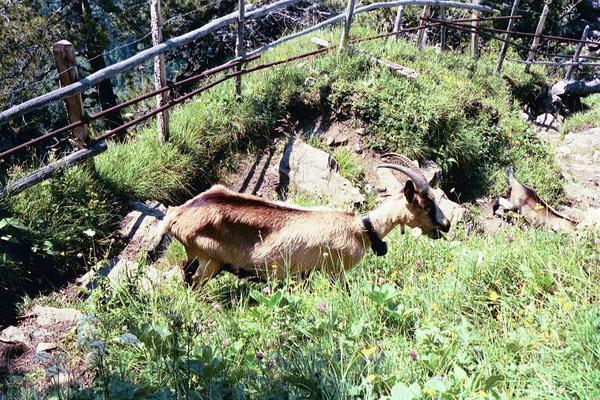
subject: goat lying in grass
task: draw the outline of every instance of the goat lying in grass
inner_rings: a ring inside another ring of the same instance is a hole
[[[289,273],[296,275],[321,267],[331,273],[338,273],[354,266],[360,261],[369,245],[377,255],[386,255],[387,246],[381,239],[398,225],[416,227],[427,233],[437,229],[447,232],[450,228],[450,223],[438,206],[422,173],[405,166],[394,164],[381,164],[379,168],[389,168],[404,173],[408,178],[402,193],[393,194],[378,207],[363,217],[344,211],[302,208],[249,195],[236,193],[217,184],[179,207],[169,207],[163,223],[164,233],[170,232],[184,245],[188,258],[183,267],[184,281],[189,284],[202,285],[223,270],[230,270],[234,267],[246,274],[251,273],[260,278],[275,277],[282,279]]]
[[[573,230],[577,224],[576,221],[560,213],[549,205],[542,199],[537,194],[533,189],[521,183],[514,178],[513,167],[508,167],[507,172],[508,182],[509,186],[506,198],[499,197],[495,202],[493,206],[494,215],[501,206],[506,211],[513,211],[519,213],[529,224],[548,227],[552,229],[562,229]]]

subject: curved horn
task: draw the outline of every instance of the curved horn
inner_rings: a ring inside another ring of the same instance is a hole
[[[395,170],[401,172],[411,179],[415,185],[417,191],[421,193],[427,193],[429,186],[426,180],[423,176],[416,171],[410,168],[401,165],[393,164],[381,164],[376,167],[379,168],[387,168]]]
[[[416,173],[420,175],[422,179],[426,182],[428,182],[428,180],[418,166],[416,168],[412,161],[407,157],[403,155],[396,153],[386,153],[382,155],[381,154],[381,158],[388,158],[392,157],[396,158],[397,163],[411,169]]]

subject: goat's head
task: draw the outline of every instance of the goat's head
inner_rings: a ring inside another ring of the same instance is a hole
[[[404,165],[392,164],[385,163],[378,166],[378,168],[387,168],[401,172],[409,178],[406,182],[403,191],[403,196],[406,200],[407,210],[410,214],[403,223],[411,227],[417,227],[421,229],[423,233],[429,233],[435,230],[440,230],[444,232],[448,232],[450,228],[451,224],[437,204],[436,200],[424,175],[419,171]],[[402,195],[398,192],[398,196]]]

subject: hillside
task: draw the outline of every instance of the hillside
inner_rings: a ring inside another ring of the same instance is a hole
[[[9,199],[0,205],[16,222],[2,227],[21,242],[15,244],[20,257],[6,258],[0,270],[4,285],[12,293],[23,293],[25,276],[38,289],[46,283],[61,284],[98,263],[102,266],[126,244],[115,232],[115,225],[133,200],[154,200],[177,205],[216,182],[238,183],[239,171],[257,154],[293,136],[328,151],[321,138],[307,135],[307,125],[343,123],[365,135],[361,157],[350,147],[332,152],[342,172],[367,198],[359,212],[375,205],[375,194],[366,190],[370,167],[363,155],[394,151],[418,160],[432,160],[441,167],[444,193],[472,210],[469,219],[455,226],[445,240],[395,232],[388,238],[390,253],[385,257],[368,256],[340,280],[315,272],[305,280],[246,282],[224,273],[201,290],[186,289],[176,271],[185,256],[182,245],[173,240],[161,253],[140,262],[137,272],[117,286],[102,278],[92,293],[78,294],[79,285],[72,282],[63,291],[25,301],[20,307],[24,315],[36,304],[73,307],[83,313],[74,332],[58,335],[56,347],[36,359],[30,350],[1,389],[14,398],[44,397],[133,399],[138,398],[378,398],[403,399],[428,398],[591,398],[600,395],[599,238],[593,230],[570,234],[504,223],[498,231],[486,231],[484,221],[492,217],[478,205],[506,189],[505,168],[513,164],[521,181],[534,186],[543,199],[558,205],[567,198],[552,145],[542,140],[519,111],[546,87],[548,78],[540,68],[527,75],[519,64],[507,64],[503,75],[494,74],[495,57],[484,53],[478,63],[461,54],[418,48],[399,39],[360,44],[360,49],[420,72],[412,79],[371,63],[362,54],[342,52],[262,71],[244,80],[244,97],[235,98],[231,83],[221,85],[171,112],[172,142],[160,146],[153,125],[130,132],[125,141],[111,143],[108,151],[94,160]],[[308,38],[289,43],[264,56],[261,63],[314,49]],[[562,129],[576,131],[593,119],[587,114],[567,119]],[[320,205],[325,200],[293,192],[289,201],[305,205]],[[162,271],[167,278],[148,284],[150,270]],[[318,35],[335,43],[338,33],[326,31]],[[356,28],[356,36],[372,34],[367,28]],[[11,180],[25,172],[17,168],[11,171]],[[55,277],[46,275],[48,269],[63,271]]]

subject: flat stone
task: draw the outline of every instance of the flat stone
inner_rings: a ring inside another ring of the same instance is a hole
[[[36,352],[47,352],[55,349],[58,347],[57,343],[49,342],[40,342],[36,347]]]
[[[335,169],[335,162],[331,156],[325,152],[296,139],[289,142],[279,162],[280,188],[294,188],[315,195],[320,198],[327,199],[333,205],[352,205],[364,202],[364,195],[347,179],[341,176]]]
[[[55,324],[64,322],[71,323],[75,323],[78,321],[82,314],[79,310],[71,308],[59,308],[36,305],[32,310],[32,314],[36,315],[38,325],[43,326],[50,326]]]
[[[120,223],[119,233],[125,238],[127,244],[120,257],[131,259],[139,259],[140,255],[146,255],[146,253],[154,251],[161,241],[162,237],[159,227],[166,212],[166,207],[158,202],[152,201],[144,202],[132,202],[133,209]]]
[[[21,343],[26,344],[30,343],[30,339],[26,331],[18,327],[14,326],[9,326],[3,330],[0,334],[0,341],[6,343]]]
[[[437,185],[441,179],[442,175],[442,171],[440,167],[434,162],[430,160],[426,160],[419,163],[419,168],[423,173],[427,180],[429,184],[433,187]]]
[[[347,135],[330,135],[325,138],[325,141],[326,145],[332,147],[344,145],[348,143],[349,139]]]
[[[403,191],[404,186],[404,182],[399,180],[391,170],[386,168],[378,168],[376,171],[378,179],[377,190],[380,192],[385,192],[389,194],[399,193]]]
[[[450,221],[453,226],[460,222],[464,221],[469,217],[469,212],[466,208],[459,204],[449,200],[445,193],[440,189],[431,189],[436,198],[438,205],[444,214]]]
[[[538,129],[548,131],[553,131],[558,132],[560,123],[554,115],[550,113],[544,113],[537,116],[535,120],[535,125]]]

